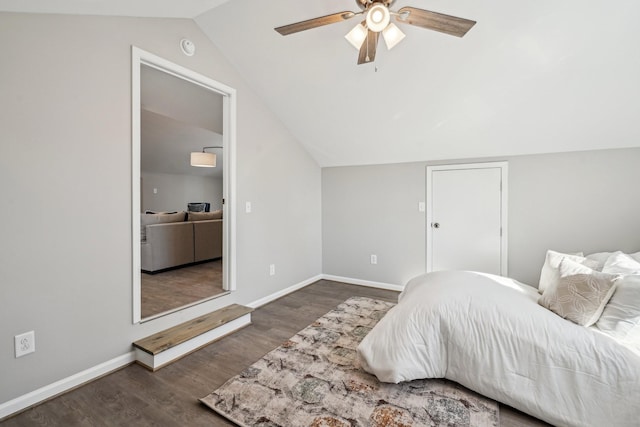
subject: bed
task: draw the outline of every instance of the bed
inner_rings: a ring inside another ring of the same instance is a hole
[[[512,279],[476,272],[449,271],[429,273],[412,279],[399,297],[399,302],[363,340],[358,348],[358,358],[362,367],[382,381],[395,383],[424,378],[447,378],[473,390],[555,425],[568,426],[638,426],[640,422],[640,275],[613,274],[614,289],[599,309],[595,323],[588,325],[574,323],[539,303],[547,291],[541,296],[538,289]],[[554,288],[553,281],[565,280],[566,266],[570,264],[561,253],[561,260],[545,272],[555,276],[548,289]],[[585,257],[573,255],[584,260],[580,263],[570,258],[571,266],[579,269],[590,268],[590,274],[598,275],[603,267]]]

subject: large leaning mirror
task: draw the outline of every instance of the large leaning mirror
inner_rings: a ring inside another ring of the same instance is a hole
[[[134,323],[150,320],[227,294],[235,288],[233,214],[232,210],[235,133],[235,91],[218,82],[134,47],[132,51],[132,173],[133,315]]]

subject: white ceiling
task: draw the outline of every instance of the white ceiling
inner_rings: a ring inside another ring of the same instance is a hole
[[[141,171],[146,172],[204,176],[222,179],[223,161],[222,149],[209,149],[206,151],[217,155],[216,168],[191,167],[190,162],[190,152],[201,152],[204,147],[223,146],[223,96],[218,93],[146,65],[142,65],[140,74],[141,84]]]
[[[328,166],[496,156],[632,146],[640,145],[640,126],[635,125],[640,112],[640,58],[638,54],[640,1],[624,0],[614,2],[573,0],[484,0],[398,0],[393,8],[409,5],[478,21],[463,39],[402,24],[407,37],[390,52],[381,42],[375,65],[356,65],[357,52],[343,37],[359,20],[355,19],[283,37],[274,31],[273,27],[345,10],[357,10],[354,0],[316,1],[284,0],[259,1],[233,0],[195,18],[202,28],[322,166]]]
[[[146,110],[141,110],[141,171],[145,172],[200,176],[206,176],[222,180],[223,158],[221,149],[210,149],[206,152],[216,153],[216,168],[210,168],[194,167],[190,166],[190,155],[191,151],[200,152],[204,146],[222,146],[222,135]]]
[[[0,10],[12,12],[47,13],[93,15],[102,15],[148,17],[192,18],[230,0],[0,0]]]
[[[409,5],[478,21],[463,39],[400,24],[407,37],[391,52],[381,42],[375,64],[356,66],[357,52],[343,37],[358,22],[358,18],[284,37],[273,31],[274,27],[345,10],[358,10],[354,0],[185,1],[157,0],[65,0],[0,0],[0,10],[10,10],[119,15],[192,17],[296,137],[323,166],[367,164],[525,154],[640,146],[640,126],[635,125],[640,113],[640,57],[638,53],[640,1],[620,0],[615,2],[572,0],[532,0],[515,2],[511,0],[397,0],[394,9]]]
[[[175,76],[143,64],[140,72],[141,86],[141,108],[173,118],[187,124],[221,134],[223,133],[223,96],[219,93]]]

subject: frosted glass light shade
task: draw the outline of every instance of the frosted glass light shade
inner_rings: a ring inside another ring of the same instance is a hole
[[[385,41],[386,47],[390,50],[401,41],[405,38],[405,35],[395,24],[391,23],[383,30],[382,34]]]
[[[191,166],[200,167],[216,167],[216,154],[212,153],[200,152],[191,152]]]
[[[367,13],[366,20],[367,28],[374,32],[380,32],[384,30],[389,24],[390,20],[390,13],[387,7],[382,4],[378,3],[371,7]]]
[[[367,36],[367,30],[362,24],[358,24],[344,37],[359,51],[363,43]]]

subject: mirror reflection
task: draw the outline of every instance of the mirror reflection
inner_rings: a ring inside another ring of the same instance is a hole
[[[149,318],[203,301],[226,293],[223,276],[223,96],[204,87],[141,63],[140,76],[140,154],[141,296],[141,319]]]

